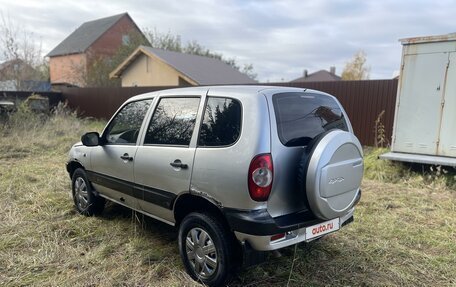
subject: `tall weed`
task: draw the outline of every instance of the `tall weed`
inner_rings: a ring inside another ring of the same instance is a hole
[[[71,111],[64,103],[59,103],[49,114],[37,113],[30,110],[26,104],[19,105],[17,111],[8,115],[5,120],[0,126],[0,134],[7,145],[2,145],[3,149],[19,150],[37,153],[47,153],[51,152],[60,153],[68,151],[72,144],[77,141],[83,133],[94,130],[99,132],[102,128],[104,122],[85,119],[78,119],[76,113]]]
[[[365,171],[364,175],[366,179],[376,180],[385,182],[396,183],[403,183],[412,187],[448,188],[456,191],[456,171],[454,168],[421,164],[416,164],[397,162],[379,159],[379,156],[389,151],[387,148],[366,148],[364,157]]]

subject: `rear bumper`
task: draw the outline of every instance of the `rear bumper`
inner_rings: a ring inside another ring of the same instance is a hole
[[[311,211],[304,211],[273,218],[266,209],[255,210],[251,211],[244,211],[233,209],[224,209],[225,216],[232,230],[243,233],[261,236],[268,235],[272,235],[298,229],[321,222],[323,221],[315,217]]]
[[[274,250],[282,248],[302,242],[307,240],[306,235],[306,228],[315,224],[303,224],[303,226],[297,229],[287,231],[285,237],[279,240],[271,241],[271,235],[254,235],[246,233],[236,231],[234,232],[237,239],[241,242],[248,242],[252,248],[258,251],[267,251]],[[352,222],[354,219],[353,215],[354,209],[351,209],[348,213],[341,217],[340,218],[340,226],[342,227]],[[307,241],[310,241],[320,238],[318,237]],[[317,224],[323,221],[319,221]]]
[[[262,251],[278,249],[304,241],[308,240],[305,235],[305,231],[306,227],[312,226],[326,221],[315,217],[312,212],[308,210],[286,215],[273,218],[266,209],[255,210],[251,211],[242,211],[234,209],[225,208],[223,211],[228,222],[231,228],[240,242],[247,242],[251,245],[253,249]],[[341,227],[353,221],[354,207],[340,217],[340,225]],[[285,238],[271,242],[271,235],[286,233]],[[355,206],[361,198],[361,189],[353,205]]]

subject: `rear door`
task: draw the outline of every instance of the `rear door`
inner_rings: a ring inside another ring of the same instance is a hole
[[[139,206],[136,197],[134,186],[134,173],[133,171],[138,140],[138,136],[145,117],[148,110],[152,103],[152,99],[147,99],[128,103],[122,107],[116,115],[112,119],[101,137],[104,144],[96,147],[91,147],[91,170],[87,171],[89,178],[97,191],[110,199],[138,210]]]
[[[156,107],[147,124],[142,145],[138,147],[134,165],[136,186],[141,189],[142,195],[138,203],[142,210],[155,217],[170,222],[174,221],[172,210],[172,204],[179,193],[189,192],[197,135],[196,131],[199,124],[198,110],[202,109],[202,95],[196,95],[176,96],[172,95],[159,98]]]
[[[351,128],[340,105],[334,97],[328,95],[318,94],[311,92],[278,92],[269,97],[272,109],[270,113],[271,118],[272,150],[274,167],[279,166],[274,171],[274,178],[272,191],[268,203],[268,211],[273,217],[304,210],[309,207],[298,180],[299,165],[306,147],[319,135],[333,129],[338,129],[351,132]]]

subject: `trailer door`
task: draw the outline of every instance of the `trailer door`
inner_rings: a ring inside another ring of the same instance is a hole
[[[454,53],[450,53],[446,78],[445,88],[444,103],[442,111],[442,119],[440,133],[440,137],[438,154],[442,156],[447,156],[456,157],[456,53],[452,52]]]
[[[441,104],[443,97],[443,91],[446,67],[448,62],[448,53],[431,53],[427,54],[412,54],[404,56],[403,67],[401,74],[400,86],[396,118],[395,131],[395,137],[393,143],[393,150],[396,152],[402,152],[433,155],[437,154],[437,141],[438,141],[441,116]]]

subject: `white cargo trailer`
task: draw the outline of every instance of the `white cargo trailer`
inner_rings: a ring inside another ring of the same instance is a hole
[[[456,33],[444,35],[401,39],[403,47],[401,68],[396,105],[391,151],[380,158],[401,161],[451,166],[456,166]]]

